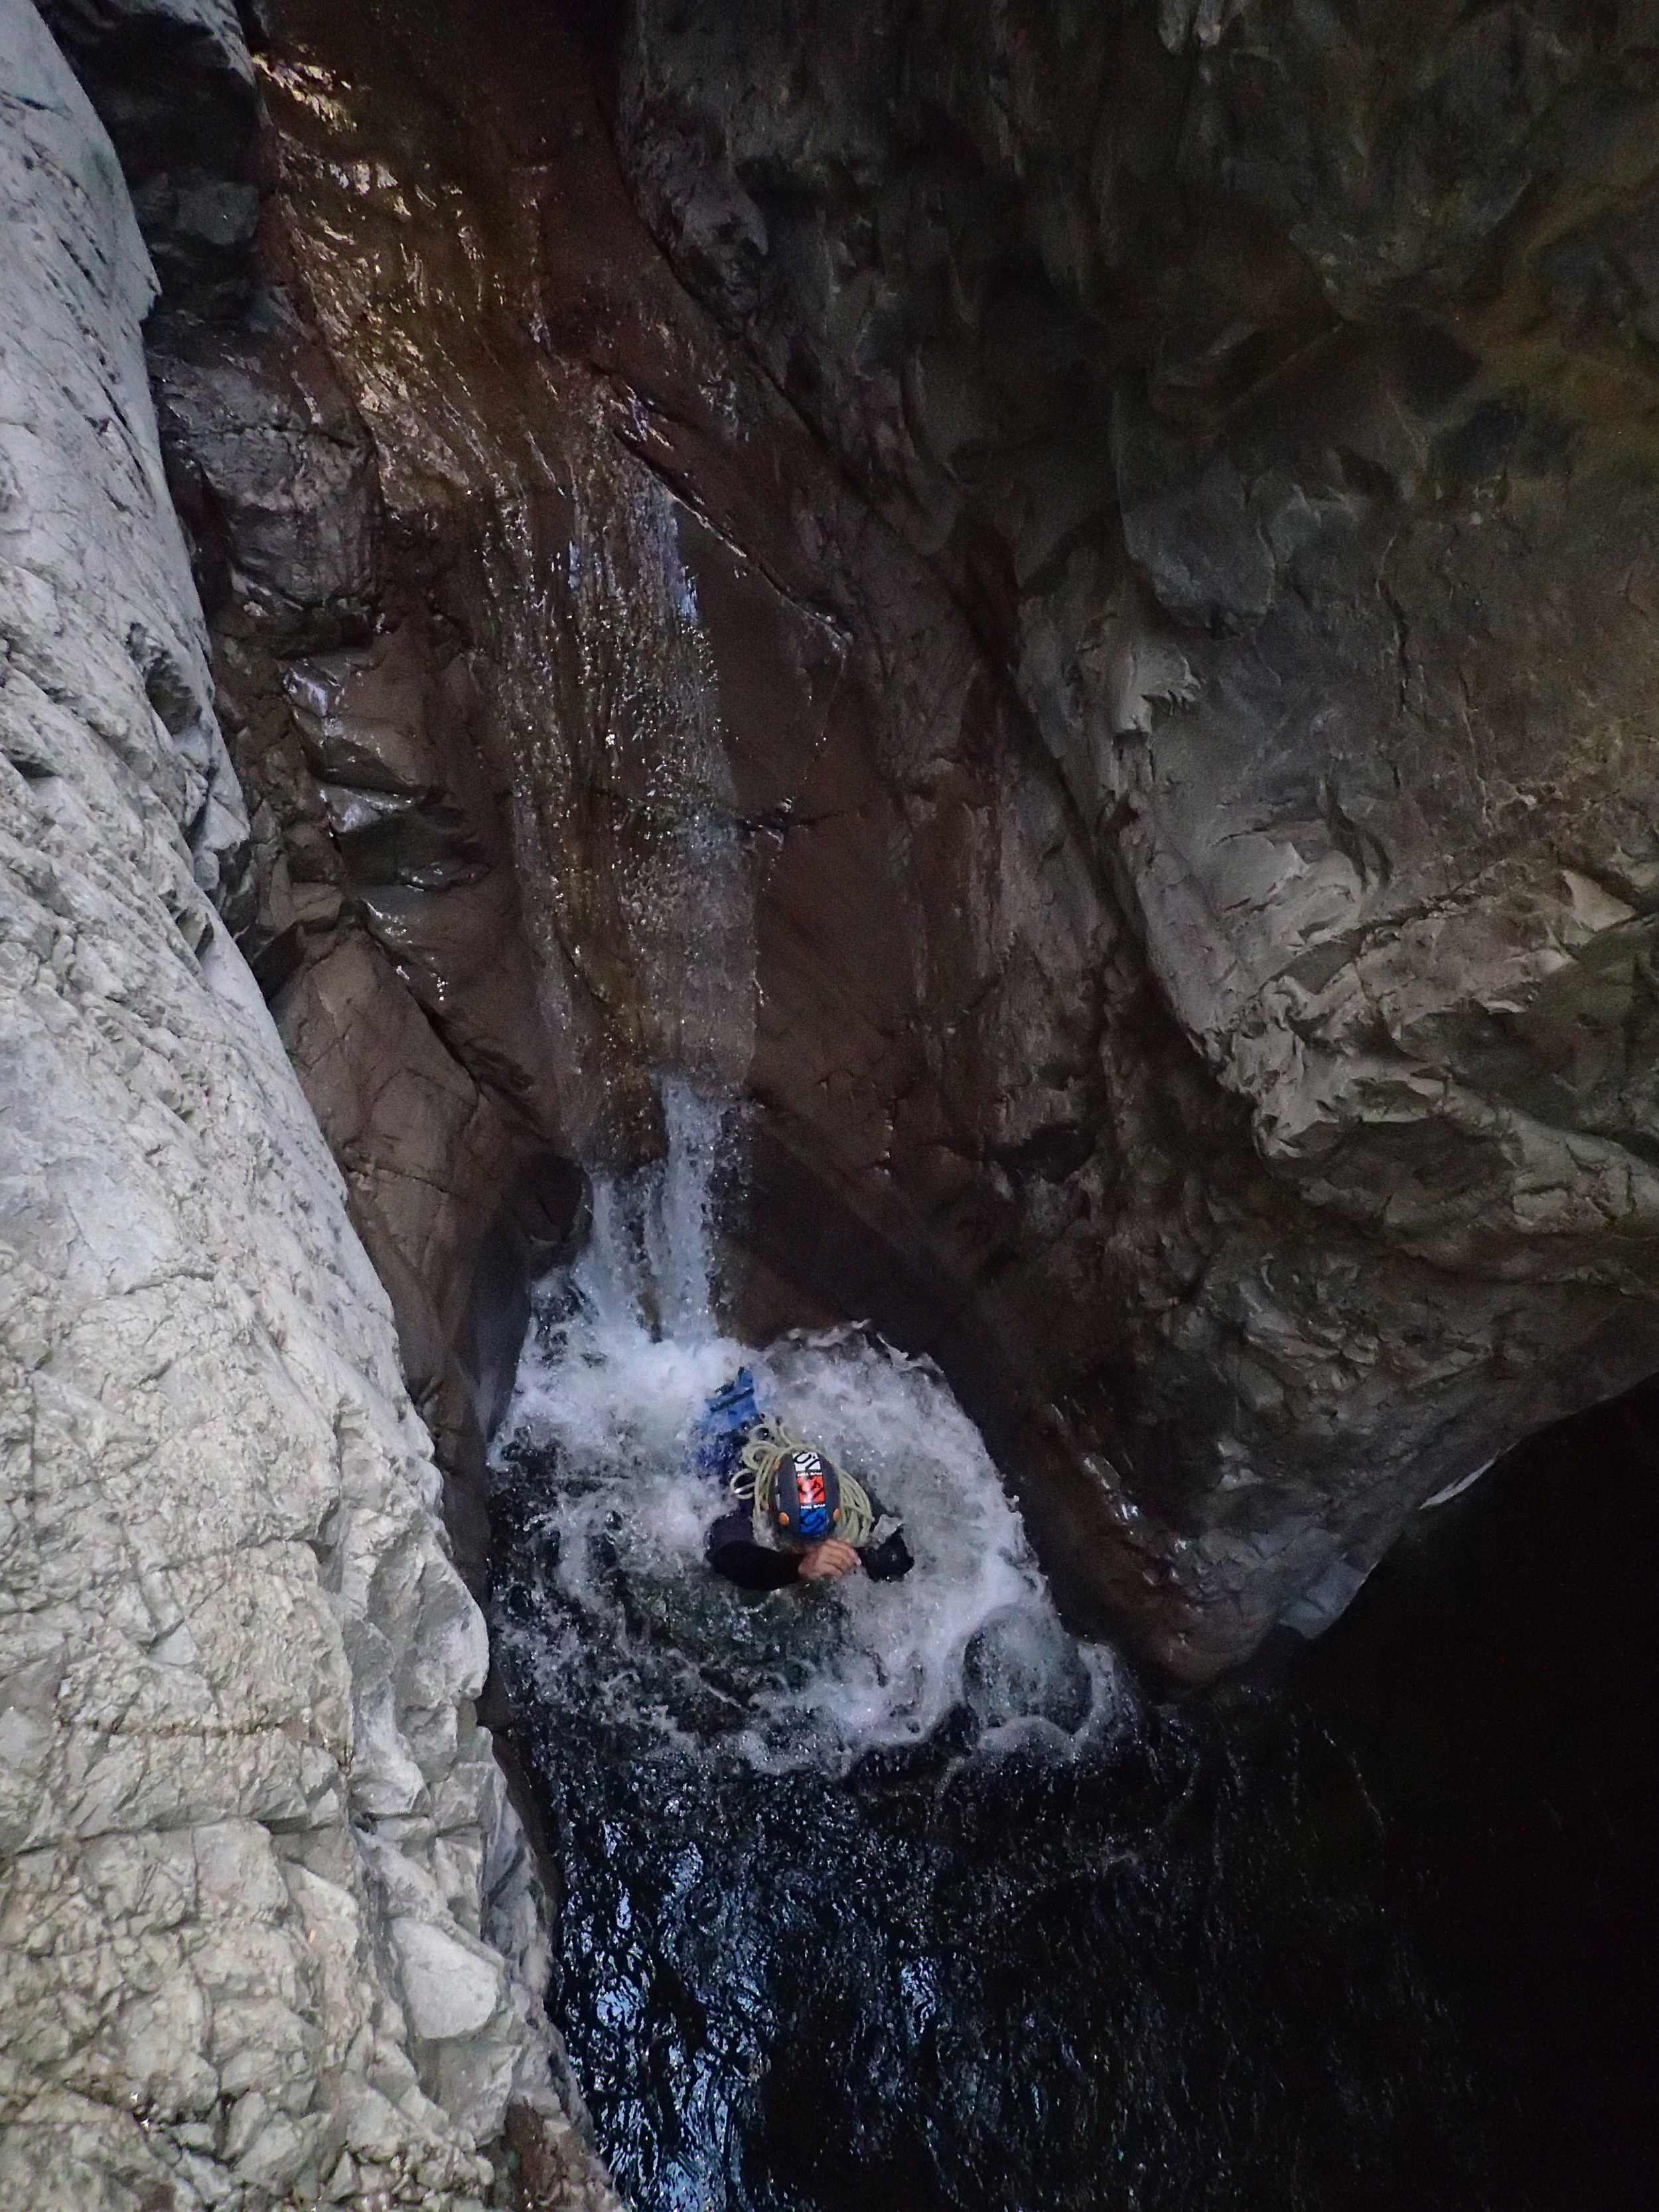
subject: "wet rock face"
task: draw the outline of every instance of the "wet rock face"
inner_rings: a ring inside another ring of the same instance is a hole
[[[253,807],[250,952],[351,1189],[354,1216],[395,1299],[405,1369],[451,1470],[451,1519],[477,1566],[477,1464],[524,1267],[580,1218],[580,1162],[631,1158],[656,1142],[651,1072],[672,1067],[750,1101],[750,1206],[733,1228],[732,1300],[751,1329],[854,1313],[940,1357],[1003,1456],[1061,1589],[1189,1675],[1238,1660],[1279,1620],[1311,1630],[1333,1615],[1416,1504],[1538,1424],[1654,1364],[1651,919],[1650,290],[1644,245],[1656,35],[1643,9],[1362,9],[1339,22],[1294,5],[975,5],[538,7],[506,33],[483,5],[337,10],[282,0],[262,28],[264,230],[238,292],[180,279],[151,334],[171,478],[214,621],[222,715]]]
[[[215,716],[205,632],[164,477],[139,331],[154,281],[110,142],[31,7],[0,3],[0,1407],[7,1464],[0,1569],[0,2204],[45,2212],[358,2201],[477,2208],[507,2169],[504,2129],[584,2189],[538,1999],[546,1975],[534,1874],[473,1704],[488,1663],[483,1621],[447,1553],[430,1446],[399,1376],[392,1311],[347,1217],[344,1191],[230,927],[249,925],[248,823]]]
[[[1654,191],[1659,24],[1651,9],[1230,7],[732,7],[641,0],[622,73],[623,153],[642,207],[688,283],[842,457],[873,505],[945,580],[1062,775],[1082,848],[1133,930],[1154,989],[1203,1066],[1188,1085],[1242,1109],[1176,1212],[1165,1188],[1120,1199],[1102,1256],[1161,1215],[1180,1257],[1126,1273],[1048,1375],[1077,1392],[1127,1501],[1181,1538],[1170,1560],[1210,1656],[1243,1649],[1276,1614],[1311,1627],[1342,1601],[1414,1500],[1555,1411],[1634,1377],[1654,1359],[1654,273],[1639,234]],[[1127,1179],[1146,1171],[1146,1130],[1107,1127],[1084,1117]],[[1057,1161],[1060,1191],[1097,1171]]]

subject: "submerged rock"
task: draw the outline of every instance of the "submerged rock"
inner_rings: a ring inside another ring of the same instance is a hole
[[[1087,1718],[1092,1698],[1092,1681],[1076,1645],[1058,1620],[1028,1607],[1010,1607],[985,1622],[968,1644],[963,1662],[968,1702],[976,1718],[988,1728],[1030,1717],[1046,1721],[1071,1734]]]

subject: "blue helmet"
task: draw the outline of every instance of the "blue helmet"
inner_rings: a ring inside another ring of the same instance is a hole
[[[833,1462],[810,1447],[788,1451],[778,1462],[770,1498],[771,1516],[776,1533],[782,1540],[810,1544],[820,1542],[833,1535],[842,1514],[839,1476]]]

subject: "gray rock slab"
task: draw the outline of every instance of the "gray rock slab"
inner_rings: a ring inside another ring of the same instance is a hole
[[[348,1221],[343,1192],[252,979],[216,908],[222,855],[246,829],[214,718],[202,619],[163,477],[138,329],[154,282],[113,153],[90,106],[26,0],[0,3],[0,2207],[55,2212],[168,2203],[179,2212],[319,2201],[472,2207],[493,2185],[487,2150],[514,2104],[566,2129],[538,1996],[546,1963],[515,1824],[472,1703],[486,1671],[483,1623],[451,1565],[434,1510],[440,1480],[400,1377],[390,1306]]]

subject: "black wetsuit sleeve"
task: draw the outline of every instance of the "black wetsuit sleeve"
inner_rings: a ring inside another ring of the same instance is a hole
[[[895,1531],[879,1545],[861,1552],[860,1557],[866,1571],[872,1580],[884,1581],[901,1579],[915,1564],[900,1528]],[[870,1492],[871,1506],[878,1522],[885,1510],[873,1492]]]
[[[753,1541],[750,1514],[741,1510],[721,1516],[709,1529],[707,1539],[707,1557],[713,1570],[740,1588],[756,1591],[769,1591],[785,1587],[798,1580],[798,1560],[795,1555],[770,1550]]]

